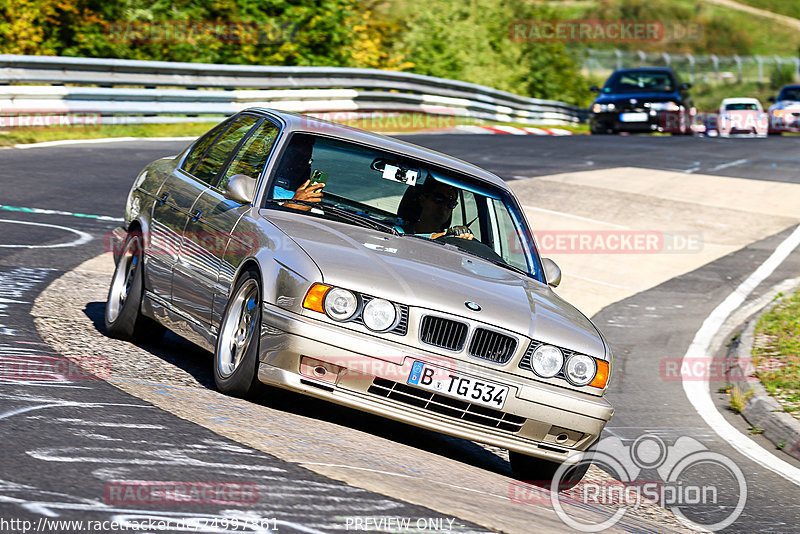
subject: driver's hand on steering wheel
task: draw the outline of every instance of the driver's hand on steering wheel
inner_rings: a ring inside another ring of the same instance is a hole
[[[459,225],[448,228],[445,232],[434,233],[431,235],[431,239],[436,239],[443,236],[452,236],[464,239],[470,240],[474,239],[474,235],[468,227],[464,225]]]

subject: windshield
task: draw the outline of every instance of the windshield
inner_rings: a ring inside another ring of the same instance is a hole
[[[605,85],[603,93],[630,93],[653,92],[675,92],[675,86],[674,81],[668,72],[662,71],[656,71],[639,70],[635,71],[614,72]]]
[[[293,134],[275,169],[264,208],[292,209],[310,216],[329,218],[412,238],[426,239],[434,247],[444,244],[455,245],[466,254],[474,255],[544,281],[534,246],[516,203],[507,191],[474,178],[435,167],[430,164],[355,144],[309,134]],[[315,189],[320,191],[303,197],[302,191]],[[440,234],[458,226],[463,228],[446,235]],[[302,199],[294,204],[290,199]]]
[[[759,106],[755,103],[729,103],[725,107],[726,111],[757,111]]]
[[[800,87],[786,87],[779,92],[778,100],[800,101]]]

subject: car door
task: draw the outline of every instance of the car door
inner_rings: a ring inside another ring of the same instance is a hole
[[[260,177],[280,129],[266,118],[259,122],[245,121],[238,125],[233,125],[228,133],[224,134],[210,151],[209,156],[218,171],[210,186],[201,193],[195,203],[183,234],[182,246],[173,277],[173,304],[205,324],[211,324],[212,302],[219,272],[221,258],[229,247],[232,232],[238,220],[249,207],[224,197],[224,189],[229,179],[236,174],[244,174],[253,178],[255,183]],[[244,242],[235,248],[245,254],[255,245],[245,236],[241,236],[237,239]]]
[[[147,279],[146,286],[153,294],[167,303],[171,301],[173,271],[177,261],[184,229],[192,206],[201,192],[208,187],[208,183],[196,179],[191,173],[217,138],[230,126],[231,119],[215,127],[197,141],[188,152],[182,163],[168,175],[157,192],[151,218],[150,237],[147,250]]]

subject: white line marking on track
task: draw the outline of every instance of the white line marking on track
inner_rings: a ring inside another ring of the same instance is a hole
[[[71,228],[63,226],[36,222],[0,219],[0,223],[5,223],[29,225],[36,226],[54,228],[62,230],[76,234],[78,237],[72,241],[65,243],[60,243],[44,245],[1,244],[0,248],[24,248],[29,249],[52,248],[60,248],[78,246],[82,245],[94,239],[90,234]]]
[[[100,215],[86,214],[57,210],[38,208],[34,208],[0,205],[0,210],[28,213],[62,215],[98,220],[104,220],[116,222],[124,222],[124,218]]]
[[[608,222],[563,212],[536,207],[525,205],[521,206],[527,210],[532,210],[565,217],[603,225],[623,229],[629,229],[631,227]]]
[[[717,171],[742,164],[748,162],[748,159],[742,159],[734,161],[718,165],[707,170],[706,172],[710,172]]]
[[[763,449],[748,437],[741,433],[720,414],[713,402],[709,390],[708,379],[698,380],[694,376],[682,381],[683,388],[689,401],[698,413],[715,432],[738,451],[763,467],[783,477],[796,485],[800,485],[800,470]],[[751,292],[774,271],[800,244],[800,225],[775,250],[771,256],[763,263],[723,301],[712,312],[705,320],[683,358],[682,369],[692,358],[707,358],[713,338],[725,321],[744,301]]]

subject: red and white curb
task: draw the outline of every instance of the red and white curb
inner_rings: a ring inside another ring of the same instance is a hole
[[[459,125],[454,128],[462,133],[479,134],[499,134],[522,135],[546,135],[557,136],[574,135],[571,131],[558,128],[515,127],[511,126],[489,126],[467,125]]]

